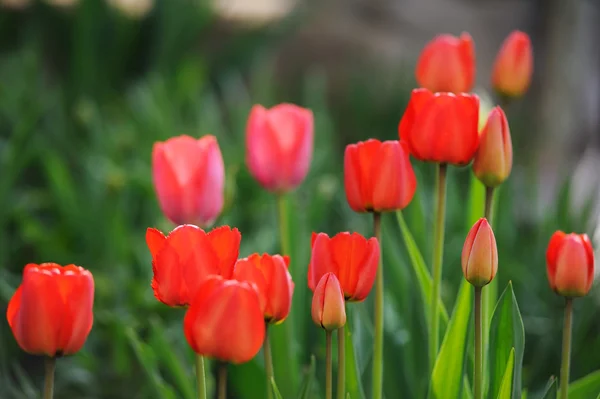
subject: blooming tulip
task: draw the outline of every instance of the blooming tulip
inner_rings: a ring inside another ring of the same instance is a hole
[[[546,255],[548,280],[551,288],[559,295],[567,297],[579,297],[587,295],[592,285],[594,277],[594,255],[592,246],[587,234],[566,234],[562,231],[558,231],[553,234],[550,240]]]
[[[264,188],[272,192],[281,193],[289,191],[297,187],[304,179],[308,173],[313,151],[313,115],[311,110],[291,104],[283,103],[268,110],[260,105],[255,105],[250,112],[247,128],[246,146],[247,144],[246,160],[251,174]]]
[[[530,84],[533,71],[533,56],[531,42],[529,37],[526,33],[519,31],[513,31],[505,40],[496,58],[493,69],[492,78],[492,84],[495,90],[506,96],[517,97],[523,95],[528,88]]]
[[[486,218],[480,218],[471,229],[468,234],[463,247],[461,259],[463,273],[467,281],[476,287],[481,287],[491,282],[496,274],[498,266],[498,258],[496,242],[494,234]]]
[[[479,145],[478,123],[479,113],[479,97],[471,94],[433,93],[425,89],[414,89],[409,103],[399,125],[399,134],[401,141],[406,143],[411,154],[416,158],[423,161],[461,165],[466,165],[471,161]]]
[[[146,239],[147,244],[152,256],[152,263],[154,276],[152,282],[155,297],[160,301],[170,306],[184,306],[189,305],[200,285],[209,275],[219,275],[227,279],[232,278],[234,266],[238,257],[241,235],[238,229],[225,226],[214,229],[208,233],[193,225],[183,225],[176,227],[166,238],[159,230],[152,228],[147,228]]]
[[[262,254],[264,255],[253,254],[246,258],[238,260],[234,269],[233,278],[242,281],[246,281],[254,285],[258,293],[261,306],[264,316],[266,322],[275,324],[281,322],[288,316],[290,309],[294,286],[291,276],[288,270],[289,262],[289,257],[287,256]]]
[[[486,124],[481,133],[479,146],[474,158],[473,166],[473,170],[477,178],[487,187],[493,188],[499,185],[507,179],[510,174],[512,166],[512,145],[508,123],[504,111],[499,107],[495,107],[490,113]]]
[[[335,274],[330,271],[321,277],[314,291],[311,311],[313,322],[328,331],[333,331],[345,325],[346,321],[346,317],[344,295],[339,282]]]
[[[188,343],[197,354],[236,364],[248,362],[259,352],[265,337],[265,325],[262,312],[257,293],[247,282],[241,282],[234,280],[225,280],[219,276],[211,276],[200,285],[184,318],[184,334]]]
[[[405,145],[395,141],[389,141],[381,142],[373,138],[364,142],[348,145],[345,150],[344,161],[344,178],[346,197],[351,208],[357,212],[366,212],[371,211],[378,212],[400,210],[407,206],[413,198],[416,188],[416,178],[412,167],[410,163],[408,150]]]
[[[475,77],[475,53],[473,40],[468,33],[462,33],[459,38],[448,34],[443,34],[436,37],[425,46],[418,60],[416,71],[416,78],[419,85],[434,92],[451,92],[455,93],[468,92],[473,88]]]
[[[368,295],[373,285],[377,270],[380,254],[379,243],[375,237],[367,239],[357,233],[342,232],[331,238],[325,233],[312,234],[312,251],[308,274],[308,285],[313,292],[322,276],[329,272],[334,272],[343,290],[345,299],[349,301],[363,301]]]
[[[216,138],[209,135],[197,140],[189,136],[184,135],[172,138],[164,142],[158,142],[154,144],[152,155],[152,166],[153,180],[160,206],[165,216],[175,224],[194,224],[202,226],[210,226],[222,211],[224,199],[224,181],[225,175],[223,159]]]
[[[22,284],[18,288],[8,304],[7,317],[9,325],[19,346],[28,353],[53,357],[74,354],[82,348],[90,332],[93,322],[94,281],[91,273],[81,267],[73,265],[61,266],[54,263],[29,264],[24,267]]]

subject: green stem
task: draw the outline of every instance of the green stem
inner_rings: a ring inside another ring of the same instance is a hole
[[[475,287],[474,305],[475,331],[475,354],[474,377],[473,399],[483,399],[482,360],[482,301],[482,287]]]
[[[332,335],[331,331],[326,331],[326,399],[332,399]]]
[[[491,227],[493,223],[493,211],[494,191],[495,193],[494,188],[490,187],[486,187],[485,202],[485,211],[484,215],[490,225]]]
[[[381,230],[381,214],[377,212],[373,213],[374,233],[380,245],[380,253],[379,264],[377,269],[376,280],[375,305],[374,322],[374,347],[373,358],[372,381],[372,399],[380,399],[382,395],[383,367],[383,344],[384,322],[383,316],[384,302],[384,291],[383,268]]]
[[[219,366],[218,367],[218,399],[226,399],[227,395],[227,363],[225,362],[220,362]]]
[[[280,194],[277,198],[279,218],[280,236],[281,243],[280,241],[282,255],[291,255],[291,247],[289,225],[289,221],[287,215],[287,203],[286,198],[284,194]]]
[[[54,383],[54,379],[56,359],[55,357],[46,357],[45,362],[45,376],[44,395],[43,399],[53,399]]]
[[[337,399],[345,399],[346,395],[345,382],[345,328],[341,327],[337,330],[338,342],[338,369],[337,392]]]
[[[572,327],[573,298],[566,298],[565,304],[564,327],[563,332],[562,355],[560,390],[560,399],[568,399],[568,394],[569,377],[570,363],[571,343]]]
[[[196,354],[196,373],[198,393],[198,399],[206,399],[207,395],[206,394],[205,369],[204,364],[204,360],[203,356]]]
[[[268,399],[273,399],[273,390],[271,384],[271,380],[273,377],[273,370],[271,350],[268,333],[269,324],[267,322],[265,330],[265,336],[263,345],[264,359],[266,376],[267,390],[267,395]]]
[[[481,313],[482,323],[482,369],[484,381],[484,387],[487,382],[488,375],[487,372],[487,363],[489,328],[491,320],[491,314],[497,299],[498,281],[494,278],[482,293],[482,309]],[[492,227],[494,214],[494,201],[495,189],[490,187],[485,187],[485,207],[484,216]]]
[[[429,361],[430,370],[432,372],[437,356],[439,341],[439,310],[440,290],[442,274],[443,248],[444,240],[446,193],[446,179],[447,165],[441,163],[438,167],[436,178],[437,191],[435,223],[434,228],[433,270],[433,281],[431,303],[431,310],[429,328]]]

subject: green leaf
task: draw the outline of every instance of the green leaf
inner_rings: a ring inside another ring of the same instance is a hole
[[[311,355],[310,367],[301,386],[300,392],[298,396],[299,399],[310,399],[314,396],[313,392],[313,388],[315,376],[316,364],[316,359],[314,355]]]
[[[516,349],[512,348],[509,356],[501,383],[500,390],[498,394],[497,399],[511,399],[512,395],[512,387],[515,358],[515,350]]]
[[[600,370],[597,370],[578,380],[573,382],[569,386],[569,399],[586,399],[594,397],[600,393]]]
[[[273,391],[273,393],[276,399],[283,399],[283,398],[278,388],[277,387],[275,380],[272,376],[270,380],[271,384],[271,387]]]
[[[347,311],[347,321],[344,328],[345,334],[345,355],[346,387],[347,393],[351,395],[354,398],[365,398],[365,397],[361,381],[360,369],[357,360],[355,348],[355,344],[352,339],[353,335],[350,328],[352,313],[349,308]]]
[[[542,392],[540,399],[556,399],[557,397],[557,382],[556,377],[552,376],[551,376],[545,388]]]
[[[463,385],[463,378],[468,338],[470,330],[470,325],[473,297],[473,287],[465,280],[463,280],[458,294],[456,303],[437,358],[434,367],[430,384],[429,399],[460,398]]]
[[[510,282],[500,297],[493,314],[490,330],[489,360],[490,382],[488,398],[496,398],[499,394],[507,362],[514,347],[515,354],[514,369],[513,374],[512,399],[521,399],[521,378],[525,338],[524,333],[524,328],[519,309],[513,290],[512,283]]]

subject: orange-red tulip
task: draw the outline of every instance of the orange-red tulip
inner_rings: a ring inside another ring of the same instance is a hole
[[[250,361],[259,352],[265,337],[265,324],[257,293],[249,283],[232,280],[225,280],[218,276],[211,276],[201,284],[184,318],[184,333],[187,341],[193,350],[198,354],[237,364]]]
[[[256,105],[252,108],[247,125],[246,150],[246,159],[249,170],[255,179],[266,189],[272,192],[280,193],[289,191],[295,188],[305,179],[310,166],[313,150],[313,114],[311,110],[294,105],[283,103],[267,109],[260,105]]]
[[[328,272],[319,281],[314,291],[312,302],[311,313],[314,323],[328,331],[333,331],[345,325],[346,319],[344,293],[341,288],[339,281],[334,273]]]
[[[152,228],[147,228],[146,239],[147,245],[152,255],[152,263],[154,276],[151,284],[155,295],[158,300],[170,306],[184,306],[189,305],[200,284],[210,275],[219,275],[227,279],[232,278],[234,266],[239,254],[241,235],[238,229],[227,226],[216,228],[208,233],[194,225],[183,225],[177,227],[166,237],[159,230]]]
[[[475,52],[473,40],[469,34],[465,32],[459,37],[447,34],[438,35],[425,46],[419,58],[416,69],[416,78],[419,85],[434,92],[451,92],[456,93],[472,91],[475,79]]]
[[[197,140],[189,136],[183,135],[161,142],[154,143],[152,155],[152,169],[154,186],[157,194],[160,206],[165,216],[175,224],[194,224],[202,226],[211,225],[218,216],[223,208],[225,171],[222,156],[216,138],[210,135],[205,136]]]
[[[479,117],[479,98],[472,94],[433,93],[425,89],[414,89],[409,103],[399,125],[399,135],[401,140],[406,143],[411,154],[416,158],[423,161],[461,165],[466,165],[471,161],[479,145],[478,123]]]
[[[493,69],[492,78],[492,84],[495,90],[504,95],[516,97],[523,95],[527,90],[530,84],[533,71],[533,54],[531,42],[529,37],[526,33],[519,31],[513,31],[505,40],[496,58]]]
[[[416,178],[409,157],[408,150],[405,145],[395,141],[389,141],[381,142],[373,138],[364,142],[348,145],[345,150],[344,161],[344,178],[346,197],[351,208],[357,212],[367,212],[371,211],[378,212],[400,210],[407,206],[413,198],[416,188]]]
[[[594,254],[591,242],[586,234],[566,234],[562,231],[558,231],[553,234],[550,240],[546,255],[548,280],[551,288],[559,295],[567,297],[579,297],[587,295],[591,288],[594,278]]]
[[[363,301],[368,295],[372,288],[376,275],[380,254],[379,242],[375,237],[367,239],[357,233],[342,232],[331,238],[325,233],[312,234],[312,251],[308,274],[308,286],[313,292],[322,276],[329,272],[334,273],[339,281],[347,301]]]
[[[276,324],[282,322],[288,315],[290,311],[294,285],[290,274],[288,270],[289,262],[289,257],[287,256],[262,254],[264,255],[253,254],[248,257],[238,260],[234,269],[233,278],[242,281],[246,281],[253,285],[258,293],[261,306],[264,316],[266,322]]]
[[[507,119],[502,109],[498,106],[493,109],[489,115],[485,126],[480,135],[480,143],[474,158],[473,167],[474,174],[485,186],[493,188],[501,184],[509,177],[512,167],[513,158],[511,137]]]
[[[486,218],[480,218],[471,229],[468,234],[463,247],[461,259],[463,273],[466,280],[476,287],[481,287],[491,282],[497,273],[498,263],[498,255],[495,237],[491,227]]]
[[[73,264],[62,267],[54,263],[29,264],[24,267],[22,284],[18,288],[8,304],[7,315],[8,322],[18,344],[26,352],[39,355],[56,356],[74,354],[82,348],[90,332],[93,322],[94,281],[91,272]]]

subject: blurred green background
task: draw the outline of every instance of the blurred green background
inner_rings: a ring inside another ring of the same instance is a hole
[[[148,1],[34,1],[0,0],[0,307],[2,312],[20,281],[23,266],[30,262],[76,263],[92,270],[96,283],[94,327],[82,352],[57,362],[56,398],[194,398],[193,356],[182,334],[183,311],[170,309],[154,299],[150,285],[152,270],[144,238],[146,227],[172,228],[160,213],[151,182],[150,155],[153,142],[183,133],[199,137],[209,133],[217,135],[227,167],[227,208],[217,223],[237,226],[243,233],[241,257],[254,252],[279,252],[276,201],[251,178],[244,163],[245,121],[253,103],[269,106],[285,101],[311,108],[315,115],[315,153],[308,178],[289,199],[292,205],[289,214],[294,232],[292,266],[297,288],[292,316],[295,342],[288,343],[301,354],[301,380],[310,374],[310,358],[316,356],[316,376],[311,397],[319,398],[323,389],[324,335],[310,320],[310,296],[305,283],[312,231],[336,232],[350,230],[372,235],[369,216],[354,214],[346,204],[343,187],[343,150],[346,143],[369,138],[397,139],[397,125],[415,82],[412,76],[414,58],[391,75],[377,75],[379,66],[362,60],[332,75],[326,64],[313,62],[315,57],[281,50],[319,9],[311,2],[284,16],[239,19],[205,2],[188,0]],[[536,393],[559,371],[563,302],[548,289],[544,258],[547,241],[555,229],[594,233],[593,196],[572,204],[570,168],[558,175],[559,188],[540,214],[541,181],[531,142],[538,134],[528,96],[509,108],[516,164],[512,178],[500,189],[495,230],[500,254],[500,290],[512,279],[526,329],[524,386]],[[385,215],[383,248],[386,277],[385,375],[384,388],[386,398],[420,398],[426,386],[426,329],[419,292],[394,215]],[[464,239],[482,204],[469,207],[470,168],[450,168],[443,296],[450,311],[462,276],[459,259]],[[39,397],[43,375],[43,361],[20,351],[5,321],[0,323],[0,399]],[[572,381],[597,369],[600,350],[597,290],[575,304]],[[414,162],[418,177],[418,194],[404,214],[428,265],[431,248],[433,166]],[[372,324],[371,301],[352,305],[349,315],[365,393],[369,392]],[[252,363],[230,368],[230,398],[264,398],[262,357],[258,356]],[[275,366],[286,367],[286,359],[275,359]],[[311,42],[303,49],[310,54]]]

